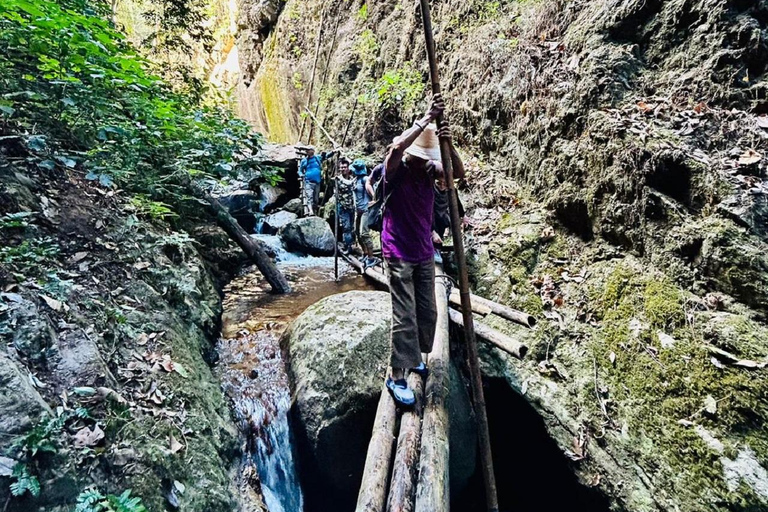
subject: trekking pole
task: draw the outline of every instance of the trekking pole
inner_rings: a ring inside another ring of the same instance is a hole
[[[459,274],[459,284],[468,361],[470,373],[472,393],[478,421],[478,434],[485,487],[487,508],[489,512],[498,512],[498,499],[491,451],[489,429],[477,349],[470,295],[468,274],[458,204],[458,199],[453,178],[453,172],[450,141],[444,137],[440,137],[441,158],[448,190],[452,234],[454,241],[454,248]],[[440,94],[441,90],[432,25],[429,0],[420,0],[421,10],[430,70],[430,75],[433,94]],[[445,119],[442,115],[437,118],[438,126],[443,126]]]
[[[340,207],[339,202],[338,171],[338,167],[339,155],[336,155],[334,162],[334,194],[335,204],[334,227],[334,268],[335,282],[339,282],[338,252],[338,237],[339,219]]]

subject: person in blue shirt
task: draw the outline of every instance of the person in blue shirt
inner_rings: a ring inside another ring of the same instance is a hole
[[[307,156],[301,160],[299,168],[299,175],[303,182],[304,206],[304,216],[310,216],[315,215],[319,202],[320,187],[322,179],[322,163],[333,153],[321,153],[321,155],[316,155],[315,148],[310,146],[307,150]]]

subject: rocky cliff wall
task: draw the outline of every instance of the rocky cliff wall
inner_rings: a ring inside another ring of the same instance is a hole
[[[497,325],[532,345],[531,358],[522,364],[491,350],[484,355],[487,373],[502,376],[536,407],[583,482],[609,495],[616,510],[758,510],[768,502],[768,440],[763,431],[768,380],[763,366],[768,353],[766,318],[768,299],[768,184],[766,178],[768,139],[768,3],[764,0],[673,0],[445,1],[433,2],[436,34],[450,118],[471,173],[460,189],[469,206],[468,234],[477,291],[537,314],[543,321],[535,332]],[[242,2],[238,42],[243,70],[240,99],[244,112],[273,139],[289,142],[308,137],[300,113],[307,100],[318,30],[324,27],[315,90],[321,122],[339,139],[358,99],[350,140],[355,152],[380,160],[386,145],[425,106],[426,64],[416,2],[389,0],[372,2],[276,1]],[[315,133],[319,146],[329,144]]]

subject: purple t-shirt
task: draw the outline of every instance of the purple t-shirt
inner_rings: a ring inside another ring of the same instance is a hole
[[[435,254],[431,236],[433,219],[434,185],[435,180],[430,168],[425,171],[414,172],[402,161],[393,182],[387,181],[385,172],[384,187],[394,187],[392,194],[387,203],[383,218],[382,241],[382,254],[387,259],[394,259],[412,263],[423,263],[431,260]]]

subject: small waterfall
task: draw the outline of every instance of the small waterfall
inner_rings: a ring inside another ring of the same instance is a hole
[[[262,242],[275,256],[276,261],[283,266],[287,266],[295,268],[310,267],[325,267],[333,265],[333,257],[317,257],[289,252],[284,246],[280,235],[254,234],[251,237]]]
[[[278,404],[278,416],[268,424],[262,436],[257,439],[256,445],[257,450],[253,455],[257,460],[257,465],[260,469],[260,473],[264,498],[270,512],[301,512],[303,508],[303,498],[297,476],[294,460],[288,414],[291,400],[287,397]]]

